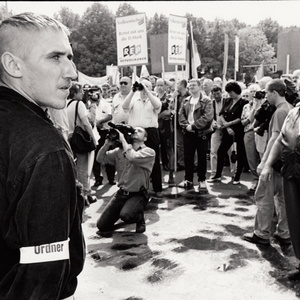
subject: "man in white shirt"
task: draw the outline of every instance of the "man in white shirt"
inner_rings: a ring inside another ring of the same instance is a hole
[[[154,164],[151,176],[152,178],[152,185],[157,197],[162,197],[162,178],[160,164],[158,121],[158,115],[161,110],[161,101],[157,97],[152,94],[151,89],[151,83],[146,80],[142,80],[140,84],[140,93],[139,97],[133,97],[138,90],[134,85],[123,104],[123,109],[129,112],[128,124],[134,127],[142,127],[146,129],[148,136],[147,140],[145,144],[149,147],[155,150],[156,155]]]

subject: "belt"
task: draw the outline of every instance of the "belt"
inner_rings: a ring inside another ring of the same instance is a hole
[[[134,194],[140,193],[140,191],[132,192],[127,191],[121,188],[119,189],[119,193],[121,193],[121,194],[126,196]]]

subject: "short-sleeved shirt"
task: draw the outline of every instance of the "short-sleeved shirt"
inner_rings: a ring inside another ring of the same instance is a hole
[[[75,114],[76,104],[78,101],[73,101],[68,105],[67,110],[68,114],[69,130],[69,134],[71,134],[74,132],[75,124],[74,125],[75,118]],[[85,105],[82,101],[79,101],[78,105],[78,113],[76,123],[76,125],[78,125],[84,129],[83,123],[82,123],[81,119],[88,115],[88,111]]]
[[[288,115],[285,120],[281,130],[282,141],[283,147],[281,155],[282,163],[282,168],[281,172],[282,176],[288,179],[293,178],[300,179],[300,112],[298,106],[289,111]]]
[[[100,101],[96,109],[96,122],[102,119],[108,117],[106,116],[112,115],[112,106],[108,102],[101,100]],[[103,127],[99,130],[106,130],[110,129],[110,126],[108,124],[108,122],[104,122],[106,123],[103,123]]]
[[[150,127],[158,128],[158,115],[161,109],[161,102],[158,108],[154,108],[149,98],[145,101],[144,101],[139,98],[133,98],[130,105],[129,110],[129,115],[128,124],[132,126],[133,127],[137,127],[139,126],[145,128],[152,128]]]
[[[112,101],[112,122],[116,124],[117,123],[122,123],[122,122],[126,124],[128,123],[129,113],[128,111],[124,111],[124,110],[122,107],[122,105],[126,96],[125,95],[124,99],[121,93],[117,93],[114,97]]]
[[[285,101],[276,106],[276,110],[273,115],[271,119],[269,124],[268,137],[268,142],[272,136],[273,133],[280,133],[285,119],[288,114],[288,113],[293,107],[292,105]]]

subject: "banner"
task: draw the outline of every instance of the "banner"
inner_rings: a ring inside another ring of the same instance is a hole
[[[193,29],[192,22],[190,22],[191,40],[191,72],[192,78],[198,78],[198,74],[197,69],[201,64],[200,56],[198,52],[197,46],[194,40],[193,35]]]
[[[146,17],[144,13],[140,14],[116,18],[116,30],[117,44],[118,66],[134,66],[139,65],[148,64],[147,32],[146,31]]]
[[[187,18],[173,15],[169,15],[168,39],[168,64],[182,65],[186,65],[186,46],[187,22]]]
[[[239,70],[239,40],[238,36],[235,36],[235,71],[238,72]]]
[[[108,76],[100,77],[91,77],[84,74],[79,71],[77,72],[78,76],[77,80],[80,84],[84,85],[85,84],[90,84],[91,86],[96,85],[100,85],[100,86],[108,81]]]

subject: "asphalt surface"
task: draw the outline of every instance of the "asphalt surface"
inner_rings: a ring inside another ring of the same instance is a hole
[[[289,270],[294,270],[298,263],[294,255],[292,247],[282,247],[273,238],[270,246],[260,246],[246,242],[242,238],[243,234],[253,230],[256,207],[251,196],[246,195],[251,183],[251,173],[242,173],[241,184],[236,186],[232,185],[230,170],[224,167],[222,182],[208,184],[208,193],[198,193],[196,173],[194,178],[195,190],[187,191],[177,187],[167,188],[168,173],[163,171],[164,195],[161,199],[152,197],[146,209],[145,215],[147,230],[142,234],[135,233],[135,224],[127,225],[121,222],[117,223],[116,230],[112,235],[104,238],[97,234],[96,221],[112,195],[118,188],[107,183],[94,190],[99,200],[85,209],[83,228],[86,240],[87,252],[85,267],[79,278],[78,287],[75,296],[76,300],[181,300],[239,300],[256,299],[288,300],[299,299],[297,295],[300,290],[300,281],[288,281],[286,275]],[[176,184],[183,180],[184,170],[176,173]]]

